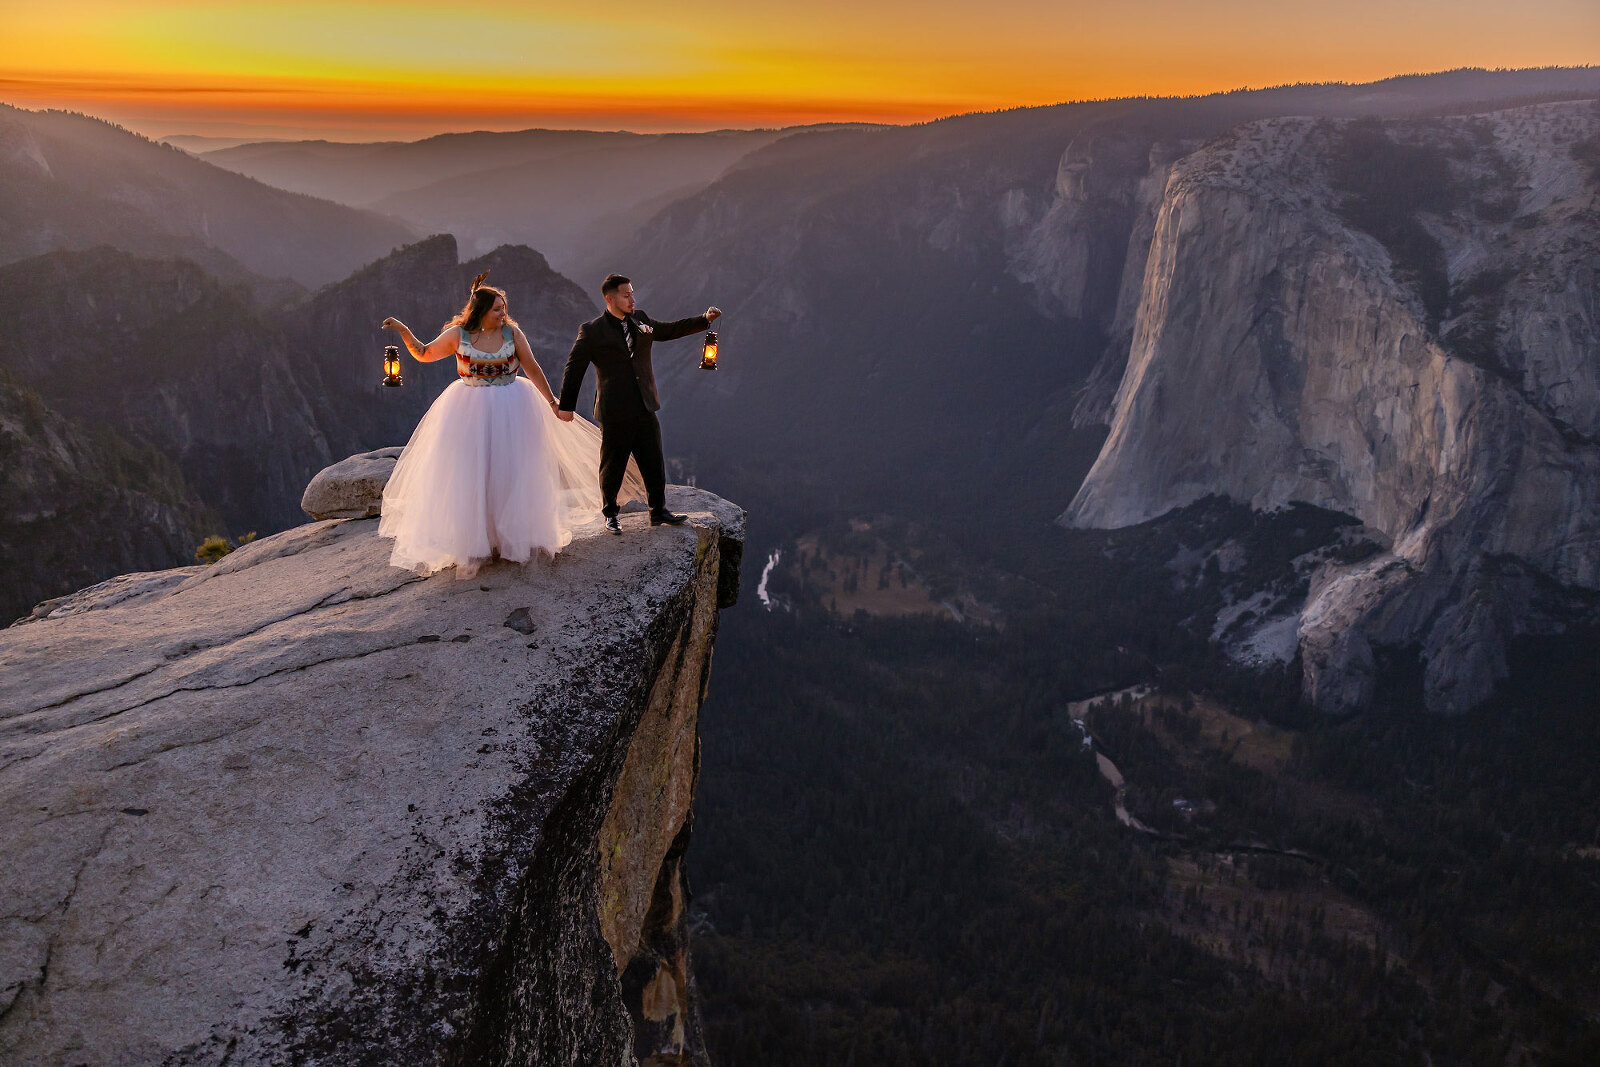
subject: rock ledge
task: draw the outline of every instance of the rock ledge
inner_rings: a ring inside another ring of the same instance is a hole
[[[587,529],[553,562],[489,565],[469,581],[390,568],[375,519],[317,521],[247,545],[211,567],[124,577],[52,603],[36,617],[0,632],[0,898],[0,1060],[22,1063],[626,1063],[699,1058],[689,994],[683,863],[698,765],[697,713],[707,682],[718,609],[735,595],[743,512],[708,493],[673,486],[668,505],[691,516],[693,526],[649,528],[641,516],[625,516],[621,539]]]

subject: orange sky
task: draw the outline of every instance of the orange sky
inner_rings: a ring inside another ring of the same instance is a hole
[[[957,112],[1135,94],[1180,94],[1299,81],[1366,81],[1401,73],[1455,68],[1600,64],[1600,0],[1320,0],[975,0],[754,2],[691,0],[666,6],[589,3],[444,4],[414,0],[239,3],[222,0],[66,0],[54,4],[0,0],[0,101],[26,107],[65,107],[107,117],[154,137],[177,133],[366,139],[420,136],[455,128],[515,129],[537,126],[651,130],[780,125],[823,120],[915,121]]]

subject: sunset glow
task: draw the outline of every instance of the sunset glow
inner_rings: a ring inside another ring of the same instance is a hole
[[[1310,3],[1293,0],[1225,0],[1210,4],[1164,0],[1010,0],[864,4],[825,0],[757,4],[699,0],[669,6],[538,3],[503,6],[352,2],[247,4],[215,0],[81,0],[58,6],[0,0],[0,100],[23,107],[63,107],[108,117],[152,136],[179,132],[363,139],[422,135],[449,129],[548,126],[653,130],[782,125],[816,121],[917,121],[957,112],[1137,94],[1186,94],[1299,81],[1366,81],[1401,73],[1469,66],[1509,67],[1600,64],[1600,5],[1590,0],[1435,0]]]

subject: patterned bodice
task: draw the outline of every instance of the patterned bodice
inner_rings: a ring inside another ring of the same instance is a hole
[[[470,342],[468,332],[465,327],[461,328],[456,360],[458,377],[468,386],[491,386],[508,384],[515,379],[518,367],[512,328],[507,325],[502,327],[503,343],[497,351],[491,353],[478,349]]]

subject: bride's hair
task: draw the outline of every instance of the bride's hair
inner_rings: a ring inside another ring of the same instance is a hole
[[[484,316],[492,307],[497,298],[507,296],[503,290],[482,284],[490,272],[486,270],[474,278],[471,286],[469,300],[460,312],[449,321],[445,326],[458,325],[468,332],[477,330]],[[507,313],[505,320],[507,325],[518,326],[517,322]]]

